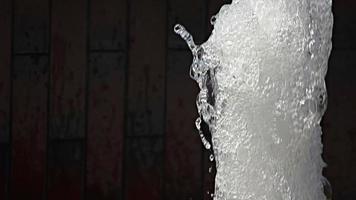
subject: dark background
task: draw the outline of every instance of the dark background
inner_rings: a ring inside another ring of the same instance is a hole
[[[204,151],[193,123],[196,117],[195,100],[198,90],[196,85],[189,77],[188,73],[192,57],[184,42],[173,33],[173,25],[178,22],[183,24],[194,36],[197,43],[203,42],[208,36],[211,29],[209,18],[227,1],[219,0],[0,0],[0,200],[78,200],[82,199],[95,200],[192,200],[210,199],[207,190],[211,192],[214,184],[214,173],[207,170],[214,164],[208,161],[209,152]],[[335,19],[333,47],[327,78],[329,105],[323,121],[324,160],[329,164],[324,173],[332,184],[334,200],[356,200],[356,58],[356,0],[334,0],[333,8]]]

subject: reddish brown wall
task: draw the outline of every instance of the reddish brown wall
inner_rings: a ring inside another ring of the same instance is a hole
[[[211,29],[209,18],[218,11],[224,1],[220,0],[30,0],[0,0],[0,199],[55,200],[59,199],[74,200],[83,199],[102,200],[156,200],[211,199],[207,192],[214,189],[214,173],[207,172],[214,163],[208,161],[209,153],[203,150],[198,134],[194,127],[194,121],[197,116],[195,105],[195,97],[198,91],[196,84],[189,78],[189,67],[192,57],[184,42],[173,33],[173,25],[180,22],[193,34],[197,44],[206,40]],[[325,172],[333,187],[335,200],[356,200],[356,42],[356,3],[351,0],[334,0],[335,25],[333,43],[334,47],[331,57],[327,80],[329,103],[323,122],[324,157],[328,165]]]

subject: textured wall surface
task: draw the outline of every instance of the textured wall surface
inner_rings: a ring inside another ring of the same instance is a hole
[[[209,173],[208,168],[213,164],[208,161],[208,154],[203,149],[193,123],[196,117],[195,100],[197,86],[189,77],[190,53],[183,41],[174,34],[173,25],[179,22],[192,32],[197,43],[202,43],[208,36],[211,29],[209,17],[217,12],[224,2],[220,0],[24,0],[0,0],[0,199],[54,200],[58,199],[129,200],[155,200],[210,199],[206,191],[213,189],[215,172]],[[332,185],[335,200],[356,200],[356,58],[356,3],[351,0],[334,0],[333,10],[335,19],[333,45],[327,80],[329,103],[323,122],[324,158],[328,164],[325,173]]]

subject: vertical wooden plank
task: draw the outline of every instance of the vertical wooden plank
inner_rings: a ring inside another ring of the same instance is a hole
[[[7,143],[9,136],[9,116],[10,108],[9,110],[10,104],[10,82],[11,48],[11,13],[12,15],[11,8],[11,0],[2,0],[0,3],[0,43],[2,48],[0,48],[0,143]]]
[[[49,17],[48,0],[30,0],[32,1],[24,0],[13,0],[15,5],[14,31],[14,38],[15,36],[14,45],[14,52],[19,53],[47,53],[48,49]]]
[[[126,167],[125,190],[126,188],[124,199],[127,200],[161,200],[163,195],[161,188],[163,184],[162,176],[163,166],[163,139],[153,138],[127,138],[125,146],[127,147],[126,152],[126,157],[128,158],[125,163]]]
[[[356,189],[354,186],[356,183],[356,177],[350,174],[354,174],[356,166],[356,105],[356,82],[354,76],[356,72],[356,63],[355,59],[356,51],[356,38],[355,40],[356,28],[354,25],[356,21],[355,11],[356,7],[356,2],[351,0],[343,0],[341,1],[333,1],[334,26],[333,29],[333,48],[329,62],[329,66],[326,81],[328,93],[328,106],[323,119],[323,139],[324,149],[323,156],[328,165],[324,171],[331,184],[333,192],[333,199],[356,199]]]
[[[3,199],[8,199],[8,189],[9,171],[9,145],[6,143],[0,143],[0,188],[0,198]]]
[[[13,32],[14,42],[13,51],[15,55],[13,60],[12,95],[12,117],[11,166],[10,189],[10,199],[43,199],[45,194],[45,186],[47,119],[48,60],[47,50],[48,40],[48,26],[49,13],[47,0],[36,0],[32,1],[20,0],[14,0],[14,34]]]
[[[356,48],[356,37],[355,39],[356,31],[356,25],[355,27],[356,21],[355,13],[356,7],[356,2],[352,0],[342,0],[340,1],[334,0],[333,3],[334,22],[333,31],[333,49],[342,49],[355,50]]]
[[[148,200],[158,200],[162,199],[162,189],[163,147],[165,103],[165,89],[166,41],[167,11],[166,0],[134,0],[130,2],[130,34],[129,38],[130,44],[128,74],[128,99],[127,103],[128,113],[126,139],[125,145],[124,190],[124,199],[133,200],[145,199]]]
[[[328,94],[328,106],[325,114],[323,118],[323,139],[324,149],[323,156],[328,165],[324,171],[332,186],[333,192],[333,199],[355,199],[355,194],[356,190],[354,186],[356,183],[356,176],[349,176],[353,174],[356,167],[356,110],[356,92],[356,79],[353,77],[356,72],[356,59],[355,61],[356,50],[342,50],[334,49],[331,55],[328,72],[326,79]]]
[[[48,171],[48,180],[49,184],[48,189],[48,199],[51,200],[64,200],[62,199],[75,200],[82,199],[83,187],[83,180],[84,173],[83,169],[84,161],[84,147],[85,145],[83,140],[59,140],[51,142],[49,150]]]
[[[11,24],[12,20],[11,17],[12,13],[11,8],[11,0],[2,0],[0,3],[0,44],[2,44],[2,48],[0,48],[0,150],[0,199],[6,199],[8,195],[8,182],[9,178],[8,169],[9,162],[8,147],[9,140],[10,120],[10,89],[11,85],[10,78],[11,52]]]
[[[127,0],[91,0],[90,11],[90,50],[126,50],[127,44]]]
[[[188,49],[186,43],[179,37],[174,33],[173,29],[174,25],[178,23],[183,25],[191,33],[195,40],[196,44],[201,44],[207,38],[205,33],[207,21],[206,20],[206,9],[207,5],[206,0],[168,0],[169,6],[168,25],[167,29],[168,37],[168,48]],[[221,0],[215,0],[218,1],[223,1]]]
[[[130,8],[130,50],[129,54],[128,83],[128,135],[135,136],[163,135],[165,89],[166,41],[166,0],[132,0]]]
[[[49,160],[48,177],[48,200],[66,199],[71,200],[83,198],[85,165],[84,156],[85,147],[84,143],[85,139],[85,112],[86,102],[85,97],[86,88],[87,48],[86,44],[87,38],[87,0],[52,0],[51,33],[51,61],[50,128]],[[66,147],[71,147],[67,152]],[[58,154],[61,159],[56,159]]]
[[[51,39],[52,45],[51,70],[51,130],[50,135],[51,139],[57,139],[84,138],[85,106],[85,100],[86,62],[87,64],[86,56],[87,52],[86,47],[86,15],[87,11],[86,4],[87,0],[52,0],[52,35]]]
[[[127,0],[90,0],[90,45],[89,98],[87,148],[87,199],[97,200],[96,199],[110,200],[119,199],[122,195],[122,176],[123,154],[124,118],[124,111],[125,79],[127,40]]]
[[[165,199],[179,200],[182,199],[202,199],[202,170],[201,166],[202,160],[202,146],[198,132],[195,128],[195,120],[198,116],[195,104],[196,95],[198,94],[198,88],[196,84],[189,76],[189,69],[192,59],[191,53],[187,51],[182,51],[170,50],[168,55],[167,76],[167,121],[165,163]]]
[[[47,95],[48,73],[48,56],[32,55],[30,56],[15,56],[14,60],[13,95],[12,133],[12,153],[10,198],[15,200],[20,199],[30,199],[36,200],[44,198],[45,190],[46,142],[47,120]]]
[[[124,114],[124,99],[125,75],[124,71],[126,63],[125,54],[112,52],[113,53],[91,53],[90,58],[90,76],[89,99],[89,105],[87,149],[87,199],[92,200],[102,199],[103,200],[114,200],[121,198],[122,186],[123,140],[124,132],[123,128]]]

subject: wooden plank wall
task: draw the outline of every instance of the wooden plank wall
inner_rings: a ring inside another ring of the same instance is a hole
[[[10,150],[9,146],[10,142],[10,132],[11,126],[10,122],[11,116],[10,112],[11,98],[11,53],[12,49],[11,45],[12,37],[12,4],[11,0],[6,0],[0,1],[0,44],[2,44],[2,48],[0,48],[0,198],[8,198],[9,178],[9,162]]]
[[[128,28],[128,14],[127,9],[128,5],[126,0],[91,0],[90,6],[89,35],[89,75],[88,106],[88,120],[87,151],[87,200],[94,200],[98,199],[109,200],[121,199],[123,183],[122,185],[123,176],[122,172],[124,135],[124,124],[125,104],[126,84],[127,58],[128,50],[127,46]]]
[[[0,0],[0,114],[0,199],[9,200],[27,199],[32,200],[119,200],[153,200],[212,199],[211,193],[214,189],[214,163],[209,160],[210,152],[204,150],[194,125],[197,114],[195,103],[198,88],[195,82],[188,77],[192,56],[186,45],[173,31],[174,24],[181,23],[192,33],[197,44],[204,42],[212,29],[209,20],[226,1],[216,0],[20,0]],[[354,170],[356,166],[355,94],[349,91],[356,91],[355,73],[356,33],[354,12],[356,5],[352,0],[334,1],[335,22],[333,50],[327,80],[329,95],[329,106],[323,122],[325,151],[324,156],[329,166],[325,171],[334,189],[334,199],[350,200],[356,198]]]
[[[167,16],[167,6],[165,0],[131,0],[129,8],[129,60],[127,88],[128,88],[127,99],[126,127],[124,157],[124,182],[123,199],[153,199],[162,200],[163,168],[164,137],[165,97],[165,72],[166,36],[165,32]]]
[[[86,37],[87,31],[87,16],[88,6],[86,0],[51,0],[51,61],[50,66],[51,68],[50,79],[51,77],[49,94],[50,98],[49,117],[50,115],[49,123],[50,127],[49,131],[48,148],[48,171],[47,175],[48,183],[47,187],[48,191],[48,200],[54,200],[67,199],[74,200],[83,198],[85,166],[86,111],[87,101],[86,97],[87,83],[87,41]]]
[[[45,193],[46,175],[47,125],[48,90],[49,60],[48,48],[49,40],[49,8],[47,0],[36,0],[32,1],[22,0],[13,0],[13,22],[12,81],[12,98],[11,149],[11,162],[10,199],[45,199]]]

